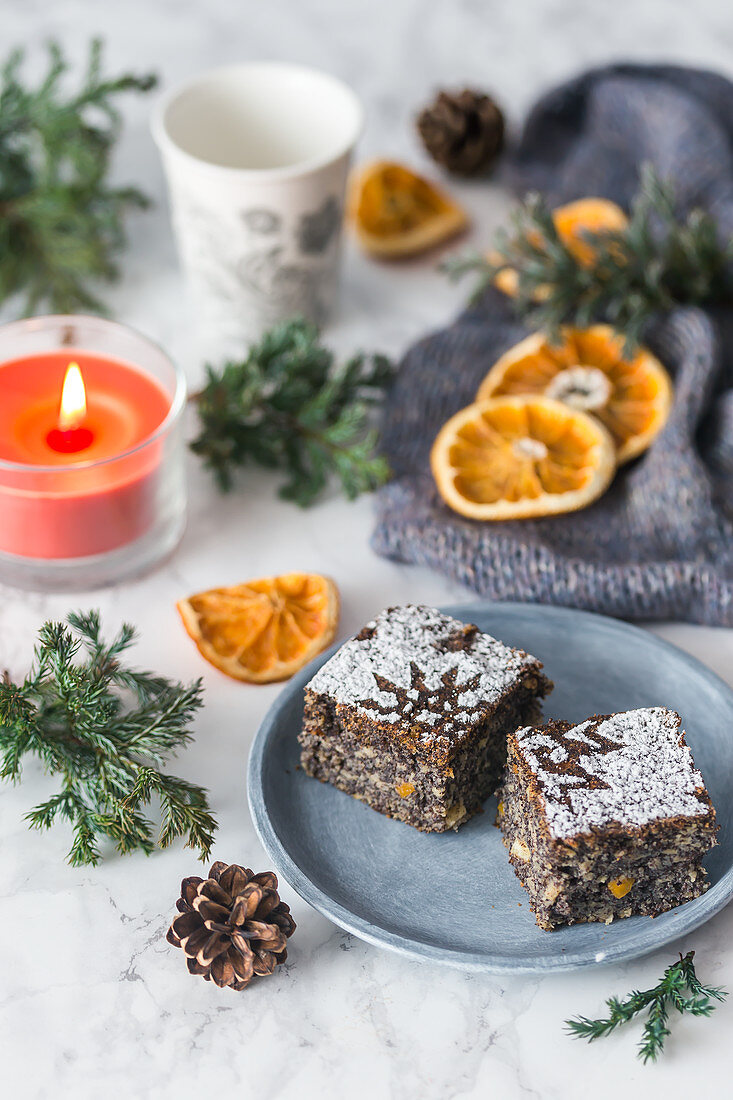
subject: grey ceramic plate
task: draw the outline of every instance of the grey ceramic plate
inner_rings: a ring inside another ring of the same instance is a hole
[[[381,815],[339,791],[309,778],[297,768],[303,686],[331,653],[325,653],[286,686],[258,731],[249,762],[249,799],[257,831],[277,870],[305,900],[340,926],[371,943],[413,956],[470,970],[523,973],[570,969],[640,956],[696,928],[724,906],[733,895],[733,691],[692,657],[640,629],[603,616],[561,608],[500,603],[451,606],[446,611],[540,657],[556,688],[543,707],[546,715],[579,721],[590,715],[658,704],[676,709],[681,715],[697,763],[706,781],[721,824],[719,844],[705,860],[712,885],[705,895],[655,919],[636,917],[605,925],[578,925],[548,933],[538,929],[494,825],[495,802],[457,832],[427,835]]]

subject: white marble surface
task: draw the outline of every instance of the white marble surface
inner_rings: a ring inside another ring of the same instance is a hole
[[[732,1007],[721,1008],[710,1021],[677,1022],[668,1055],[656,1068],[634,1060],[635,1026],[591,1047],[572,1042],[561,1031],[565,1016],[600,1011],[605,996],[653,981],[674,954],[671,948],[629,965],[537,980],[484,977],[422,966],[366,945],[335,928],[282,886],[299,926],[288,965],[242,997],[189,978],[180,955],[163,941],[181,876],[198,871],[194,857],[178,848],[152,857],[109,858],[97,869],[73,870],[62,861],[69,839],[62,827],[44,835],[28,832],[21,816],[54,788],[32,763],[21,786],[3,789],[0,801],[0,1055],[4,1095],[16,1097],[161,1098],[188,1095],[275,1097],[481,1098],[682,1097],[695,1093],[703,1079],[710,1095],[730,1096]],[[733,20],[726,0],[521,0],[353,0],[239,0],[135,0],[103,5],[90,0],[1,0],[2,47],[60,36],[77,57],[87,36],[98,31],[108,38],[110,66],[156,67],[169,82],[216,62],[269,56],[323,66],[353,82],[369,108],[361,154],[395,154],[424,163],[410,128],[411,111],[440,83],[478,82],[494,89],[516,119],[541,88],[588,63],[617,57],[669,57],[733,72]],[[251,474],[240,494],[221,501],[191,460],[191,523],[179,553],[165,569],[135,584],[69,599],[0,591],[0,666],[22,675],[39,622],[78,606],[100,606],[110,629],[127,616],[142,629],[136,659],[182,679],[204,674],[208,703],[197,723],[197,741],[179,762],[180,773],[207,784],[221,824],[214,856],[263,867],[267,861],[252,830],[243,789],[247,752],[258,723],[278,690],[231,684],[201,662],[177,621],[173,602],[192,590],[274,571],[309,567],[333,574],[343,591],[343,632],[354,630],[380,606],[402,600],[445,601],[466,595],[437,576],[381,561],[367,548],[372,518],[368,499],[349,506],[334,497],[305,515],[273,499],[274,478]],[[131,100],[116,170],[162,200],[154,212],[134,218],[124,280],[109,297],[116,315],[162,341],[197,379],[202,365],[177,272],[162,194],[162,174],[146,125],[147,105]],[[348,249],[341,312],[328,335],[343,350],[365,345],[399,353],[413,337],[451,317],[463,294],[435,273],[432,260],[391,269],[372,264]],[[733,989],[733,907],[678,946],[697,949],[701,975]],[[654,628],[732,681],[733,632],[670,624]],[[484,184],[458,188],[476,218],[475,240],[481,241],[506,207],[505,197]]]

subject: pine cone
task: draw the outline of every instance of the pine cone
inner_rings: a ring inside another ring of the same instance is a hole
[[[182,948],[186,956],[189,972],[213,981],[220,987],[228,986],[237,991],[244,989],[253,977],[270,975],[287,957],[286,942],[296,928],[287,904],[281,902],[277,891],[278,881],[273,871],[254,874],[251,870],[217,861],[211,866],[208,879],[189,877],[182,881],[180,898],[176,904],[180,914],[174,918],[166,937],[169,943]]]
[[[487,95],[466,89],[458,93],[440,92],[435,101],[421,112],[417,120],[417,127],[425,147],[435,161],[454,173],[468,175],[488,170],[501,153],[504,143],[504,118],[499,106]]]

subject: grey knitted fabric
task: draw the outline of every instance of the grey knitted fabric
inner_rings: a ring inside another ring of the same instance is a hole
[[[517,522],[481,523],[460,518],[440,501],[429,470],[429,448],[447,417],[474,399],[477,387],[496,358],[526,334],[502,294],[492,290],[448,328],[423,339],[407,353],[384,415],[383,440],[396,477],[377,496],[378,521],[372,544],[383,556],[434,567],[490,598],[564,604],[634,619],[672,619],[733,626],[733,311],[683,308],[659,319],[646,341],[675,377],[675,403],[668,425],[645,455],[619,472],[611,489],[589,509],[563,516]],[[592,71],[545,96],[532,111],[506,174],[515,190],[542,189],[554,205],[588,194],[604,195],[627,207],[637,189],[639,163],[650,160],[663,176],[675,179],[681,208],[700,204],[715,214],[725,235],[733,233],[733,85],[718,75],[676,68],[623,65]]]

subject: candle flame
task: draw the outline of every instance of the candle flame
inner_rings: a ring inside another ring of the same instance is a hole
[[[79,365],[75,362],[70,362],[65,373],[58,418],[58,427],[60,431],[65,432],[71,431],[79,427],[85,418],[87,410],[85,386]]]

